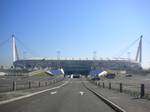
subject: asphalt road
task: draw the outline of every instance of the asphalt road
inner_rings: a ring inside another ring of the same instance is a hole
[[[6,104],[0,105],[0,112],[115,112],[110,107],[105,104],[99,99],[84,87],[79,79],[71,79],[68,84],[60,88],[59,88],[42,93],[23,99],[12,102]],[[89,82],[84,82],[87,83]]]

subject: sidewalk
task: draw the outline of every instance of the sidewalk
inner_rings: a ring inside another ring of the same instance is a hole
[[[145,99],[140,99],[132,97],[124,93],[122,93],[112,90],[107,89],[109,88],[102,88],[101,86],[101,88],[93,84],[86,82],[84,82],[86,86],[91,88],[95,90],[97,92],[104,96],[104,97],[108,99],[119,106],[126,110],[128,112],[149,112],[150,110],[150,101]]]

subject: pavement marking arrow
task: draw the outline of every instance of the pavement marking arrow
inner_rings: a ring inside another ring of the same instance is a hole
[[[83,94],[85,93],[81,91],[79,92],[81,96],[85,95]]]
[[[55,92],[51,92],[52,95],[57,93],[57,91],[53,91]]]

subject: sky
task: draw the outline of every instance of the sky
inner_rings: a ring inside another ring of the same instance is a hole
[[[131,48],[124,51],[128,46],[143,34],[143,67],[150,67],[150,51],[149,53],[150,45],[150,0],[0,0],[0,61],[0,65],[8,65],[12,64],[12,44],[11,35],[14,34],[16,35],[17,48],[19,52],[20,58],[43,57],[57,57],[57,51],[60,51],[60,56],[62,57],[89,58],[93,58],[93,53],[95,50],[97,59],[104,58],[124,57],[125,58],[130,57],[131,59],[135,59],[135,57],[138,45],[137,41]]]

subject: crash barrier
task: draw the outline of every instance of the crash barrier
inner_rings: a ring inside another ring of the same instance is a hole
[[[6,83],[2,85],[0,85],[0,92],[6,92],[19,90],[26,89],[35,88],[47,86],[51,85],[64,80],[64,77],[59,77],[49,80],[43,80],[35,81],[37,80],[32,81],[34,80],[25,81],[21,80],[23,81],[12,81],[8,83]]]
[[[122,93],[126,93],[137,98],[145,98],[150,100],[150,85],[146,84],[132,83],[125,83],[119,82],[103,81],[95,81],[87,79],[90,81],[90,82],[101,88],[106,88],[110,90],[114,90],[119,92]]]

